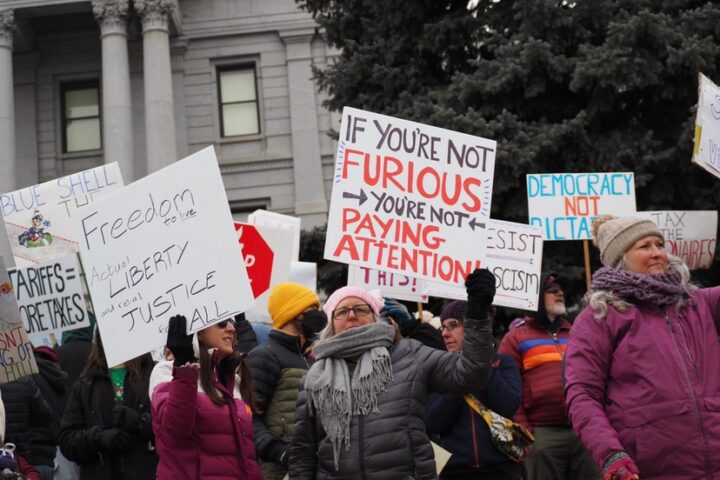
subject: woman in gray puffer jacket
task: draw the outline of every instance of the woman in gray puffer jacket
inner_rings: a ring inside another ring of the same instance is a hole
[[[433,450],[425,428],[426,405],[429,392],[463,395],[483,387],[489,378],[492,352],[492,327],[486,311],[495,294],[495,278],[488,270],[475,270],[466,280],[468,311],[464,321],[465,333],[461,355],[435,350],[409,338],[394,342],[395,328],[379,321],[379,310],[383,304],[382,298],[361,288],[350,286],[339,289],[329,297],[324,307],[330,321],[313,350],[316,362],[308,373],[298,400],[294,435],[290,448],[290,480],[432,480],[437,479]]]

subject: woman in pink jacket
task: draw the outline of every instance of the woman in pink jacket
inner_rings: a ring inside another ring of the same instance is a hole
[[[720,376],[717,372],[720,359],[717,324],[720,317],[720,288],[698,289],[689,283],[690,273],[681,259],[666,254],[663,235],[653,222],[645,219],[601,217],[594,224],[594,238],[604,267],[594,273],[589,304],[577,318],[571,332],[565,359],[566,402],[573,427],[602,469],[604,480],[627,480],[639,478],[645,480],[720,479]]]
[[[252,388],[249,369],[243,359],[245,355],[233,351],[235,326],[232,320],[224,320],[197,333],[195,346],[192,335],[186,335],[186,319],[180,315],[170,318],[167,345],[175,360],[160,362],[153,371],[150,382],[153,422],[159,463],[157,473],[157,480],[262,480],[256,460],[252,426]]]

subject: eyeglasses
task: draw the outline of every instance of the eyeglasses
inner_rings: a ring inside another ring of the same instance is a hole
[[[563,293],[563,289],[559,287],[555,286],[554,286],[545,290],[544,293],[555,294],[559,293]]]
[[[456,328],[459,327],[463,326],[462,322],[458,320],[454,319],[450,319],[441,324],[440,329],[442,331],[446,330],[450,332]]]
[[[353,312],[356,317],[366,317],[372,314],[372,310],[370,306],[366,304],[361,304],[349,308],[345,307],[336,309],[332,312],[332,316],[334,320],[343,321],[347,319],[351,311]]]
[[[223,330],[227,328],[228,324],[231,324],[234,328],[236,325],[235,321],[231,319],[221,321],[213,325]]]

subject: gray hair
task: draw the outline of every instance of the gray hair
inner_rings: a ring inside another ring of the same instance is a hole
[[[594,317],[598,320],[602,320],[606,318],[608,311],[608,305],[621,312],[625,311],[629,308],[633,306],[633,304],[615,295],[610,291],[598,290],[593,292],[588,292],[583,299],[584,303],[592,308],[594,312]],[[697,287],[691,283],[689,270],[687,266],[681,258],[668,253],[668,269],[672,269],[678,271],[681,276],[681,284],[688,297]],[[628,270],[625,255],[618,260],[614,268],[620,270]],[[682,298],[676,306],[676,311],[679,313],[687,303],[688,298]]]

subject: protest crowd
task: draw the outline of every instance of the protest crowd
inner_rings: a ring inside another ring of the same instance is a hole
[[[329,291],[317,286],[317,265],[299,261],[300,218],[260,210],[246,223],[233,221],[214,149],[210,146],[124,187],[117,163],[80,173],[97,180],[97,194],[71,211],[59,180],[0,195],[0,206],[15,202],[0,221],[0,356],[0,479],[78,480],[720,480],[720,286],[701,288],[689,273],[714,261],[718,212],[641,212],[636,209],[634,172],[527,174],[528,225],[490,218],[496,142],[484,138],[345,107],[325,239],[324,259],[349,265],[347,281]],[[585,241],[585,283],[543,260],[543,243],[547,241]],[[37,207],[23,228],[22,198],[32,198]],[[423,140],[416,152],[400,142],[413,131]],[[680,257],[684,241],[707,246]],[[681,232],[684,216],[705,230]],[[589,240],[602,267],[591,273]],[[422,306],[431,296],[439,300],[432,312]],[[575,303],[566,298],[567,291],[584,292]]]
[[[267,309],[273,326],[262,343],[243,313],[223,320],[189,334],[187,316],[178,311],[169,320],[161,361],[147,353],[110,367],[94,314],[88,327],[65,332],[59,346],[33,348],[39,372],[2,385],[1,478],[54,479],[459,479],[601,479],[606,480],[720,478],[720,381],[716,369],[720,355],[717,329],[720,322],[720,288],[695,288],[683,260],[667,253],[663,233],[648,218],[603,216],[594,220],[593,238],[604,266],[594,273],[583,311],[570,323],[564,293],[568,279],[546,270],[540,277],[538,309],[516,318],[497,339],[496,276],[486,269],[476,269],[464,279],[465,299],[446,302],[439,315],[439,328],[412,315],[405,304],[358,285],[343,286],[321,301],[317,291],[296,282],[280,282],[271,288]]]

